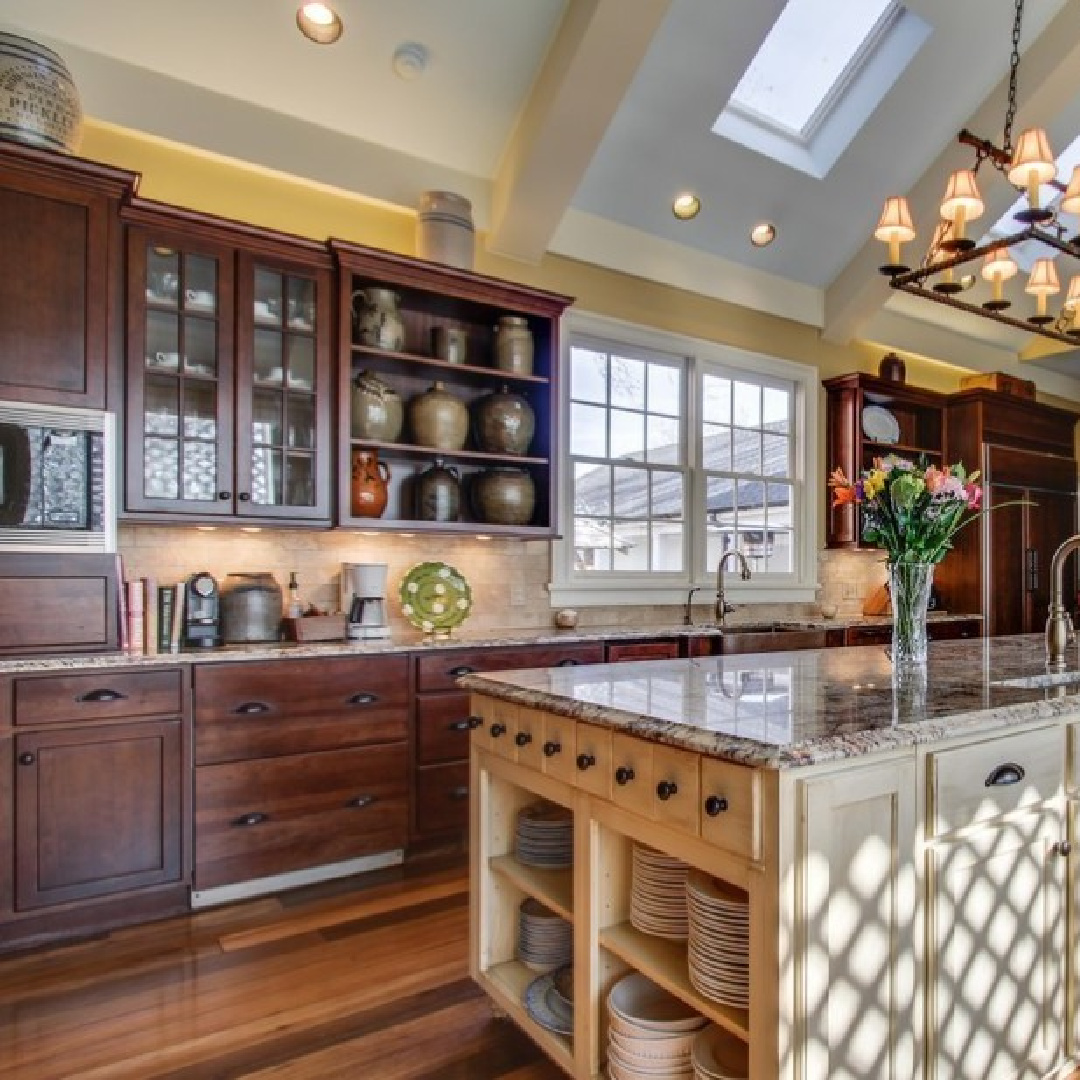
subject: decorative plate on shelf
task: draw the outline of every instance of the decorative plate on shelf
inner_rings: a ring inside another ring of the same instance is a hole
[[[569,1036],[573,1035],[573,1006],[555,988],[555,973],[551,972],[540,976],[527,985],[522,1001],[530,1017],[541,1026],[560,1035]]]
[[[461,573],[450,565],[440,562],[425,562],[413,566],[402,579],[399,590],[403,614],[411,624],[426,633],[447,633],[464,622],[470,613],[472,600],[469,584]]]
[[[890,444],[899,442],[900,436],[900,429],[899,424],[895,416],[883,407],[870,405],[863,408],[862,413],[862,428],[865,436],[872,441]]]

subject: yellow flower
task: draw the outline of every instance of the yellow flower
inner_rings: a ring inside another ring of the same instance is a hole
[[[873,499],[884,489],[886,480],[886,475],[881,469],[873,469],[866,473],[863,482],[864,497],[867,499]]]

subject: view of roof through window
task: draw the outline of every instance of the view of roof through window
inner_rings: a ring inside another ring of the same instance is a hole
[[[866,59],[900,12],[900,0],[789,0],[728,103],[797,136],[808,138],[829,106]]]

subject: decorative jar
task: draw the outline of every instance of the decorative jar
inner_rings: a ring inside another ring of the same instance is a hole
[[[526,318],[518,316],[505,316],[500,318],[495,329],[496,342],[495,355],[495,366],[501,370],[518,375],[532,375],[534,358],[534,339]]]
[[[391,477],[390,469],[385,462],[379,461],[377,452],[372,450],[353,449],[351,461],[351,511],[353,516],[376,518],[381,517],[386,507],[388,499],[388,482]]]
[[[524,470],[509,467],[488,469],[477,475],[473,482],[471,495],[475,514],[481,522],[514,526],[526,526],[531,522],[535,506],[535,484],[530,474]]]
[[[61,57],[49,48],[24,37],[9,33],[0,33],[0,138],[44,149],[69,153],[74,152],[80,141],[82,126],[82,112],[78,93],[69,70]]]
[[[460,520],[460,475],[454,467],[445,465],[440,458],[436,458],[432,466],[417,477],[416,486],[416,511],[418,519],[424,521],[448,522]]]
[[[893,614],[892,643],[892,658],[894,669],[923,664],[927,661],[928,638],[927,633],[927,614],[934,572],[934,563],[889,563],[889,578],[890,596]]]
[[[404,407],[402,399],[392,387],[371,372],[363,370],[353,379],[351,405],[351,431],[354,438],[393,443],[400,436],[404,421]]]
[[[528,452],[535,430],[535,414],[528,400],[504,386],[500,390],[478,399],[473,405],[474,435],[475,441],[480,449],[491,453],[524,455]]]
[[[408,418],[413,442],[418,445],[449,451],[457,451],[464,447],[468,436],[469,424],[469,411],[464,402],[446,390],[441,382],[436,381],[428,391],[411,399],[407,405]]]
[[[466,270],[473,269],[475,247],[475,232],[470,201],[463,196],[449,191],[424,191],[420,197],[417,221],[417,253],[419,258]]]
[[[403,351],[405,343],[405,327],[399,310],[400,296],[391,289],[372,287],[352,292],[352,305],[355,341],[359,344],[388,351]]]

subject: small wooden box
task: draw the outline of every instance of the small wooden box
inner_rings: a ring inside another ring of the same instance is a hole
[[[299,642],[344,641],[346,636],[346,616],[342,614],[285,618],[284,625],[288,640]]]
[[[1001,372],[994,372],[963,376],[960,381],[960,389],[983,388],[1017,397],[1026,400],[1034,400],[1036,395],[1036,385],[1033,381],[1021,379]]]

